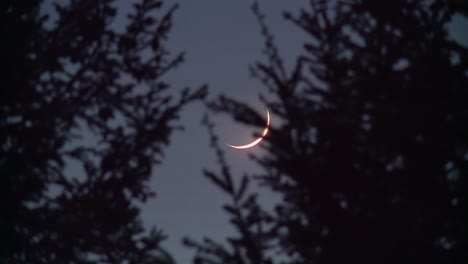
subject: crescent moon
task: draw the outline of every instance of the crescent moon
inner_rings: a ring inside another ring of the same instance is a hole
[[[261,136],[254,141],[248,144],[242,145],[236,146],[238,145],[234,145],[226,144],[230,147],[237,149],[247,149],[253,147],[262,141],[262,140],[267,134],[270,122],[270,115],[268,109],[267,110],[267,123],[265,128]]]

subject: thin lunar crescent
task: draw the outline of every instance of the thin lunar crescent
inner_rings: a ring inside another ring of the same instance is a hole
[[[254,141],[248,144],[238,146],[234,145],[226,144],[230,147],[237,149],[245,149],[250,148],[256,145],[262,141],[262,140],[266,135],[267,134],[270,122],[270,115],[268,109],[267,110],[267,122],[266,127],[263,132],[261,136]]]

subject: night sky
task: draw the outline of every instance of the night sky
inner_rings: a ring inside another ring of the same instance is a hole
[[[265,106],[260,103],[258,94],[265,91],[258,80],[250,78],[248,66],[263,58],[262,53],[263,39],[260,33],[260,28],[251,10],[252,1],[232,1],[205,0],[201,1],[177,1],[181,5],[174,17],[174,26],[170,35],[169,48],[173,51],[186,51],[186,63],[168,75],[167,81],[176,89],[187,86],[195,88],[203,84],[209,84],[211,99],[222,93],[254,106],[260,114],[265,115]],[[206,110],[202,104],[187,106],[182,114],[181,122],[185,127],[185,131],[174,133],[162,165],[156,168],[151,183],[153,188],[157,193],[157,198],[150,201],[144,206],[143,219],[148,226],[154,225],[163,229],[169,237],[162,245],[175,257],[178,263],[190,263],[194,251],[181,245],[181,239],[186,236],[200,241],[205,235],[220,242],[229,234],[233,234],[233,228],[229,225],[227,216],[220,207],[228,198],[201,173],[203,168],[218,170],[213,150],[209,146],[207,129],[201,125],[201,120]],[[300,52],[305,35],[296,27],[282,18],[282,11],[287,10],[295,12],[308,1],[276,1],[260,1],[260,8],[266,15],[266,20],[288,65],[292,64],[294,56]],[[242,126],[228,116],[220,115],[212,116],[221,143],[242,144],[253,141],[253,133],[259,133],[263,130]],[[257,168],[247,157],[248,152],[260,152],[262,148],[258,146],[249,150],[236,150],[225,147],[226,157],[230,165],[234,176],[240,176],[245,172],[253,173]],[[275,198],[264,192],[260,200],[271,205]],[[274,115],[270,124],[275,125]],[[176,1],[168,1],[167,7]]]
[[[265,115],[265,106],[260,103],[257,94],[266,92],[258,80],[250,78],[248,66],[262,59],[263,38],[260,34],[260,28],[251,10],[252,1],[235,1],[202,0],[198,1],[168,1],[166,7],[171,6],[173,2],[178,2],[180,6],[174,17],[174,26],[170,36],[169,47],[173,52],[186,50],[186,62],[167,76],[167,81],[176,89],[188,86],[194,88],[208,83],[211,99],[222,93],[254,106],[260,114]],[[185,131],[174,133],[162,166],[156,167],[151,183],[158,196],[145,205],[143,211],[143,219],[148,226],[155,225],[163,230],[169,237],[162,245],[174,256],[178,263],[190,263],[194,251],[183,246],[181,241],[184,236],[199,240],[206,236],[222,242],[226,236],[233,233],[233,228],[229,225],[227,216],[220,207],[227,198],[221,191],[202,175],[202,168],[218,170],[213,150],[209,148],[207,129],[201,125],[201,120],[206,110],[201,104],[187,106],[182,114],[181,122],[185,127]],[[282,56],[289,69],[301,49],[307,36],[291,23],[283,19],[282,12],[287,11],[298,13],[301,7],[307,7],[308,1],[292,1],[271,0],[259,2],[261,11],[266,15],[266,21]],[[253,133],[260,133],[260,130],[239,125],[228,115],[211,116],[216,123],[216,129],[221,143],[241,144],[249,142],[254,138]],[[247,151],[235,150],[226,147],[225,151],[227,159],[234,175],[239,177],[245,172],[254,173],[258,168],[247,157],[248,152],[261,152],[261,145]],[[450,31],[460,43],[468,43],[468,36],[462,33],[468,26],[467,21],[455,20]],[[262,190],[260,199],[267,207],[279,198]],[[271,123],[275,127],[275,116],[272,116]]]
[[[196,88],[204,84],[209,86],[209,98],[214,98],[221,93],[253,106],[260,114],[265,115],[265,106],[261,104],[258,95],[267,92],[259,81],[250,77],[248,66],[263,58],[262,51],[264,40],[260,33],[260,28],[251,10],[252,1],[202,0],[171,1],[164,1],[165,11],[177,2],[180,6],[173,18],[173,28],[169,35],[169,49],[174,53],[186,51],[186,62],[167,75],[165,80],[173,87],[175,96],[184,87]],[[234,234],[227,217],[221,207],[228,198],[202,174],[203,169],[218,170],[214,152],[209,146],[207,129],[200,124],[206,109],[200,102],[184,108],[180,121],[186,130],[173,133],[162,165],[155,168],[150,184],[157,193],[157,197],[143,205],[142,217],[147,227],[155,226],[163,230],[169,237],[162,245],[176,259],[177,263],[190,263],[195,251],[184,247],[181,238],[188,237],[200,241],[205,235],[221,243],[227,235]],[[283,19],[282,12],[287,11],[297,14],[301,7],[306,8],[309,1],[303,0],[291,1],[277,0],[259,1],[261,11],[266,15],[266,22],[275,37],[275,42],[289,70],[295,58],[299,54],[307,36],[291,23]],[[221,143],[228,143],[236,145],[248,143],[254,139],[253,133],[261,133],[262,129],[242,126],[226,115],[219,115],[212,116]],[[261,146],[246,150],[235,150],[225,147],[225,154],[234,176],[241,176],[244,172],[253,173],[259,168],[247,157],[248,152],[261,153]],[[468,46],[468,35],[461,32],[468,27],[467,20],[457,19],[452,24],[450,32],[458,41]],[[128,12],[131,5],[126,1],[120,0],[118,4],[119,19],[116,20],[116,26],[124,25],[121,20]],[[260,201],[268,207],[280,198],[261,190]],[[275,126],[275,116],[271,115],[271,126]]]

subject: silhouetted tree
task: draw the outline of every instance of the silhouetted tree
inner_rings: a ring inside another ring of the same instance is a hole
[[[159,247],[164,235],[158,230],[145,231],[139,216],[138,202],[144,202],[155,193],[147,186],[153,166],[161,161],[164,147],[168,144],[181,108],[188,103],[202,98],[206,92],[205,87],[192,92],[186,88],[175,100],[168,90],[169,86],[162,78],[164,74],[179,65],[183,59],[182,53],[172,57],[166,47],[167,35],[171,27],[172,16],[177,7],[173,6],[162,12],[162,1],[144,0],[135,3],[121,29],[113,23],[116,16],[115,1],[73,0],[65,4],[55,4],[51,19],[41,14],[41,1],[21,1],[7,0],[0,3],[2,82],[0,109],[0,132],[1,146],[0,162],[2,215],[1,220],[1,263],[171,263],[171,257]]]
[[[216,242],[209,238],[205,238],[203,244],[190,239],[184,239],[185,245],[197,249],[197,255],[194,260],[194,264],[207,263],[224,263],[228,264],[235,263],[272,263],[270,258],[265,252],[272,248],[275,234],[270,226],[272,219],[268,213],[260,207],[257,201],[257,194],[248,194],[247,190],[250,180],[248,176],[244,174],[238,185],[234,180],[224,156],[224,154],[218,143],[218,139],[214,131],[214,124],[210,121],[208,116],[205,116],[203,123],[208,129],[210,137],[211,146],[215,149],[221,169],[220,173],[216,173],[209,170],[204,171],[205,176],[230,196],[232,199],[229,204],[224,205],[223,209],[231,216],[230,221],[239,233],[241,237],[232,237],[228,238],[229,245],[233,248],[229,251],[221,244]],[[254,117],[261,118],[252,113]]]
[[[286,69],[256,4],[254,11],[259,20],[266,41],[265,50],[267,61],[258,63],[251,69],[254,76],[260,79],[273,98],[260,96],[273,114],[273,124],[262,145],[266,152],[263,156],[251,156],[265,171],[255,177],[263,184],[282,195],[283,199],[272,213],[263,212],[254,200],[247,201],[248,194],[235,188],[221,149],[217,148],[222,167],[222,173],[206,172],[206,176],[233,197],[233,202],[226,208],[239,232],[239,239],[228,238],[229,248],[208,240],[203,243],[188,240],[187,244],[199,250],[194,263],[271,263],[275,252],[285,253],[285,263],[466,263],[468,230],[466,177],[468,172],[468,49],[449,39],[447,26],[455,13],[462,11],[463,3],[455,1],[417,1],[409,0],[387,1],[312,1],[308,10],[303,10],[297,15],[285,14],[286,18],[304,31],[309,38],[292,71]],[[231,113],[238,121],[253,125],[259,117],[247,106],[230,98],[222,97],[210,105],[213,110]],[[245,190],[244,179],[238,189]]]

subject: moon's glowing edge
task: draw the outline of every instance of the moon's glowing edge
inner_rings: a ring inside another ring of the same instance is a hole
[[[237,149],[245,149],[253,147],[262,141],[263,138],[267,135],[270,122],[270,115],[268,109],[267,110],[267,122],[266,127],[262,133],[262,136],[258,138],[254,141],[248,144],[239,146],[227,144],[230,147]]]

